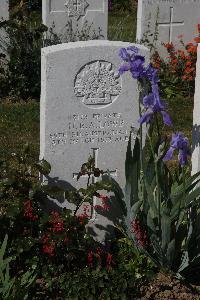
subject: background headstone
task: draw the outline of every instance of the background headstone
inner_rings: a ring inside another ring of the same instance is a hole
[[[137,32],[137,40],[140,41],[144,38],[145,34],[147,34],[149,41],[152,42],[156,27],[156,21],[157,23],[157,28],[158,32],[156,46],[161,56],[165,56],[166,52],[163,46],[162,47],[162,42],[167,43],[173,42],[177,47],[181,48],[178,36],[183,35],[183,41],[186,43],[191,42],[193,38],[197,36],[197,26],[200,22],[200,0],[138,0]]]
[[[195,89],[194,103],[193,118],[193,126],[192,145],[192,174],[194,174],[200,171],[200,44],[198,45],[197,56],[196,72]]]
[[[9,0],[0,0],[0,22],[4,21],[9,19]],[[8,37],[4,29],[0,29],[0,52],[4,52],[2,53],[6,54],[6,50],[8,42]]]
[[[91,28],[91,35],[95,29],[95,33],[98,33],[100,28],[101,39],[107,39],[108,8],[108,0],[42,0],[42,13],[43,23],[49,28],[53,28],[54,33],[58,34],[62,39],[65,43],[65,37],[67,29],[66,25],[71,21],[74,32],[78,29],[80,32],[86,22]]]
[[[109,170],[114,179],[123,187],[125,183],[125,160],[129,136],[132,128],[132,140],[133,144],[139,125],[138,98],[137,81],[131,78],[130,74],[124,74],[123,78],[116,75],[121,62],[119,55],[120,48],[129,46],[129,43],[105,41],[97,41],[79,42],[56,45],[42,49],[42,79],[41,102],[41,116],[40,157],[48,161],[51,165],[50,182],[64,187],[73,188],[86,187],[88,178],[81,177],[77,183],[77,175],[83,163],[87,162],[89,155],[95,158],[95,165],[101,170]],[[141,54],[145,56],[148,64],[149,58],[149,51],[144,46],[138,45]],[[75,208],[63,202],[60,207]]]

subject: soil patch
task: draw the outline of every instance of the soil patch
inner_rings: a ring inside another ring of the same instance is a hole
[[[180,300],[200,300],[200,294],[197,290],[197,289],[192,287],[192,286],[180,281],[177,279],[170,276],[162,275],[164,274],[159,273],[156,279],[148,285],[147,286],[143,286],[140,288],[141,296],[137,298],[134,298],[134,300],[148,300],[146,299],[153,300]]]

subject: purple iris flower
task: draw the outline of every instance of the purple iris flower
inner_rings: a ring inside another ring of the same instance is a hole
[[[132,75],[133,78],[136,79],[143,77],[144,71],[145,70],[144,65],[145,60],[144,56],[138,55],[139,49],[134,46],[130,46],[126,49],[124,48],[120,49],[119,55],[126,64],[122,65],[119,69],[119,75],[121,75],[127,71],[130,71]]]
[[[179,132],[178,133],[172,134],[171,146],[170,147],[163,159],[165,161],[171,160],[173,156],[175,150],[178,150],[179,152],[178,158],[179,160],[180,165],[183,166],[187,164],[188,162],[187,157],[190,156],[191,156],[190,148],[188,138],[184,137],[183,133]]]
[[[149,64],[146,69],[145,72],[145,76],[148,78],[152,85],[154,85],[158,84],[159,80],[160,81],[157,75],[158,71],[159,70],[155,68],[150,64]]]
[[[126,50],[126,48],[121,48],[119,52],[119,56],[121,57],[123,61],[128,62],[133,61],[136,54],[137,55],[139,51],[139,49],[137,47],[133,46],[129,46],[129,48],[128,46]]]
[[[147,110],[144,114],[139,120],[140,124],[146,123],[150,123],[152,120],[155,113],[161,113],[162,115],[164,124],[169,125],[167,126],[172,126],[172,122],[170,117],[168,113],[165,111],[166,107],[166,106],[160,99],[158,85],[153,85],[152,88],[152,93],[151,93],[143,98],[143,104],[144,106]]]

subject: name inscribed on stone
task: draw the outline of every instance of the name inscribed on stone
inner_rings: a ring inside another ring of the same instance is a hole
[[[51,145],[53,148],[58,145],[63,145],[67,143],[71,144],[90,143],[94,144],[99,143],[107,143],[128,142],[130,129],[126,125],[121,113],[95,113],[88,115],[74,114],[68,117],[68,122],[66,125],[66,129],[62,132],[51,133],[50,136]]]

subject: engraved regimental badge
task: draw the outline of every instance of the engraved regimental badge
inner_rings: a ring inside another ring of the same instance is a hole
[[[97,61],[86,64],[83,68],[82,67],[76,76],[74,86],[74,92],[77,97],[81,99],[82,103],[92,108],[101,108],[108,105],[112,104],[116,100],[120,94],[122,89],[122,85],[121,78],[118,73],[114,67],[112,63],[105,61]]]
[[[67,3],[66,1],[65,5],[68,10],[68,15],[69,17],[73,17],[78,20],[81,16],[85,16],[86,12],[86,10],[89,5],[86,1],[87,0],[67,0]]]

